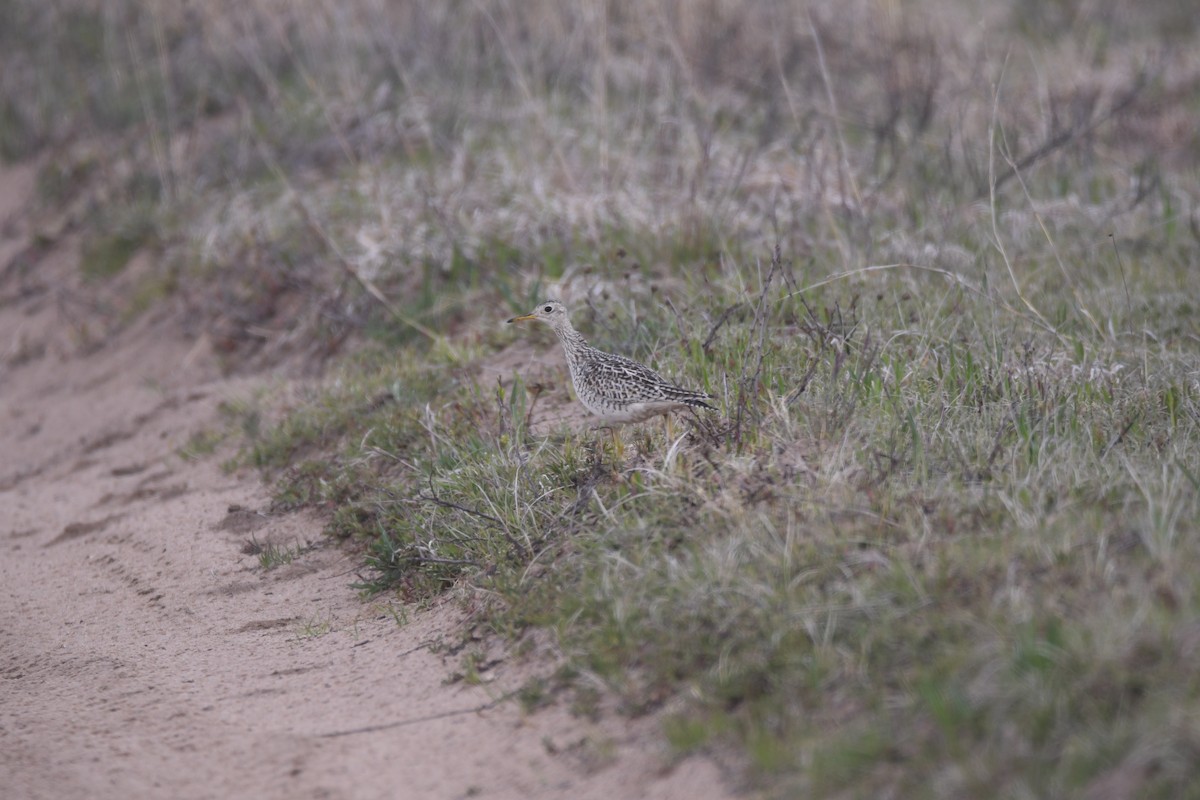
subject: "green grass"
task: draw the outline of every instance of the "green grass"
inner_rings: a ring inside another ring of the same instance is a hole
[[[328,634],[334,631],[333,621],[327,618],[323,618],[319,615],[316,615],[298,624],[296,628],[296,634],[299,639],[306,639],[319,638]]]
[[[299,544],[289,545],[280,545],[269,543],[262,547],[261,551],[258,555],[260,567],[265,570],[291,563],[305,551]]]
[[[524,425],[527,402],[520,379],[502,389],[482,382],[478,368],[415,359],[413,350],[367,357],[250,448],[255,464],[279,467],[312,448],[335,454],[282,471],[280,499],[329,506],[333,534],[362,541],[376,578],[364,588],[417,598],[463,583],[481,591],[494,631],[514,638],[531,627],[550,628],[574,669],[602,679],[631,714],[654,710],[687,686],[688,710],[667,719],[666,737],[683,752],[739,742],[749,768],[770,792],[925,793],[929,777],[955,766],[942,794],[1039,791],[1073,795],[1150,747],[1144,785],[1166,797],[1189,784],[1197,731],[1184,720],[1198,700],[1186,643],[1197,613],[1200,417],[1186,374],[1195,348],[1144,348],[1142,341],[1078,333],[1033,343],[1030,321],[1007,311],[997,325],[994,303],[933,282],[912,287],[901,270],[884,276],[877,298],[853,303],[834,288],[797,294],[777,271],[756,266],[706,277],[708,291],[677,298],[680,315],[647,307],[631,352],[717,394],[722,411],[671,445],[656,426],[626,432],[623,459],[607,448],[607,433],[532,435]],[[756,276],[764,276],[743,316],[717,333],[708,352],[693,345]],[[530,684],[537,701],[578,683],[568,680]],[[621,314],[596,340],[622,335]]]
[[[247,541],[242,549],[244,554],[257,556],[260,568],[265,571],[289,564],[316,547],[311,543],[301,544],[297,541],[290,543],[277,543],[273,542],[261,543],[254,537]]]

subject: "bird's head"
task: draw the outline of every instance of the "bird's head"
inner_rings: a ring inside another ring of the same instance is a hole
[[[554,325],[568,319],[567,310],[563,304],[554,300],[546,300],[541,303],[530,313],[509,319],[508,324],[532,320],[545,322]]]

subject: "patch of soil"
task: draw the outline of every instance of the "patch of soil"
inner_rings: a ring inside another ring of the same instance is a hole
[[[574,400],[569,374],[561,348],[555,343],[551,349],[540,349],[522,338],[480,363],[481,385],[493,385],[498,382],[507,392],[512,391],[518,377],[523,384],[526,395],[527,422],[530,432],[538,436],[544,436],[564,429],[577,432],[596,426],[597,420],[580,404]]]

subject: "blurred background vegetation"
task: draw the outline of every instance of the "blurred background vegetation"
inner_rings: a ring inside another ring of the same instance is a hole
[[[372,300],[356,286],[340,291],[352,268],[396,298],[412,318],[444,331],[463,321],[473,292],[486,282],[524,300],[514,273],[555,278],[584,263],[608,270],[619,248],[647,267],[762,255],[778,242],[798,265],[824,275],[872,264],[910,262],[947,267],[978,281],[998,255],[990,240],[1001,234],[1026,286],[1053,289],[1039,313],[1091,325],[1070,286],[1094,280],[1112,288],[1119,255],[1106,236],[1114,233],[1129,260],[1152,242],[1182,268],[1196,240],[1191,176],[1197,150],[1195,16],[1186,2],[850,2],[588,2],[565,7],[552,2],[330,3],[32,2],[5,0],[0,5],[0,154],[9,161],[37,157],[45,202],[89,223],[88,272],[115,273],[140,244],[153,245],[165,255],[149,291],[222,276],[220,298],[197,297],[194,311],[230,351],[245,353],[371,328]],[[1041,228],[1059,233],[1057,259],[1083,262],[1065,273],[1054,265]],[[254,336],[278,316],[293,336]]]

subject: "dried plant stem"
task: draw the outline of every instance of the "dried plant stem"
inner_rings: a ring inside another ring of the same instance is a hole
[[[1057,330],[1024,295],[1000,235],[999,229],[996,198],[995,158],[997,122],[1001,90],[1007,59],[1007,54],[995,87],[989,130],[989,155],[988,164],[990,193],[989,198],[989,206],[994,245],[999,253],[1008,273],[1011,283],[1020,301],[1042,327],[1058,336]]]

